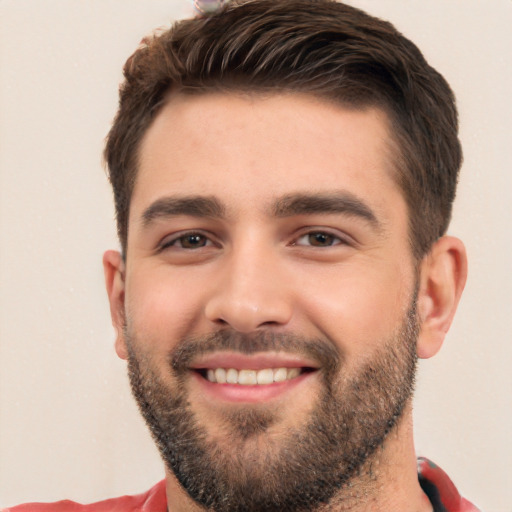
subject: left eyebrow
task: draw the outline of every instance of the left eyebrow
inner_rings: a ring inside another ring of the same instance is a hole
[[[360,218],[371,224],[377,231],[382,231],[383,227],[373,210],[363,201],[352,194],[347,192],[340,192],[338,193],[332,193],[292,194],[281,197],[274,204],[272,210],[274,215],[278,217],[290,217],[295,215],[340,213],[346,215]]]
[[[141,217],[144,227],[146,227],[157,219],[169,218],[181,215],[196,217],[223,218],[225,214],[223,205],[214,197],[194,196],[169,196],[157,200],[144,210]]]

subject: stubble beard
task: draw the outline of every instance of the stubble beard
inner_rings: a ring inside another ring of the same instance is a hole
[[[335,495],[337,503],[343,502],[344,493],[349,496],[349,484],[356,479],[370,479],[369,475],[360,475],[364,468],[368,468],[390,431],[395,428],[413,392],[417,358],[416,347],[418,324],[414,301],[400,327],[363,366],[355,377],[345,378],[343,357],[333,344],[323,340],[307,340],[289,335],[263,333],[248,337],[228,331],[222,331],[203,339],[183,340],[169,356],[169,370],[176,378],[177,385],[172,390],[163,383],[156,370],[144,354],[137,352],[141,342],[126,328],[129,376],[133,394],[155,440],[166,465],[193,500],[207,509],[217,512],[259,512],[312,511],[329,502]],[[269,350],[280,350],[302,353],[317,360],[321,368],[322,390],[309,417],[301,425],[289,429],[286,435],[274,436],[266,435],[280,420],[279,412],[263,407],[243,407],[226,416],[222,442],[218,442],[209,435],[207,426],[199,422],[190,404],[185,381],[189,361],[197,355],[220,349],[236,350],[246,353]]]

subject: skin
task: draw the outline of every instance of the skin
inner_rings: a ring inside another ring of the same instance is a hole
[[[131,201],[126,262],[115,250],[104,254],[105,275],[114,326],[117,330],[116,350],[120,357],[127,359],[126,326],[141,340],[136,348],[146,357],[170,390],[178,384],[169,372],[167,358],[182,338],[210,335],[222,328],[249,335],[260,332],[292,333],[333,343],[343,357],[348,377],[357,374],[364,364],[397,329],[409,307],[417,283],[420,332],[417,347],[418,357],[430,357],[438,351],[453,317],[466,277],[466,258],[463,244],[456,238],[443,236],[421,262],[414,261],[408,240],[408,213],[404,198],[394,179],[390,135],[385,114],[377,109],[349,110],[302,94],[240,95],[215,93],[196,96],[172,95],[145,135],[140,150],[140,167]],[[300,425],[312,410],[321,391],[320,370],[270,393],[237,385],[227,394],[190,371],[183,382],[195,415],[223,450],[234,449],[225,435],[225,417],[234,411],[249,407],[280,411],[279,421],[263,435],[277,444],[289,429]],[[382,446],[377,460],[376,482],[342,505],[334,499],[326,510],[366,510],[427,511],[432,508],[418,485],[412,436],[412,417],[409,403],[397,427]],[[306,364],[297,354],[269,353],[263,358],[237,360],[237,354],[221,352],[202,364],[263,368]],[[166,479],[170,511],[198,510],[169,471]],[[176,200],[214,198],[219,210],[200,215]],[[315,208],[290,208],[289,198],[308,196]],[[318,207],[319,197],[338,206]],[[196,238],[183,238],[193,232]]]

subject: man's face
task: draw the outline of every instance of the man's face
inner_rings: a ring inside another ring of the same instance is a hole
[[[300,94],[242,97],[240,95],[173,96],[149,129],[140,148],[140,167],[131,202],[124,288],[124,334],[118,343],[118,352],[129,361],[133,389],[169,468],[195,499],[218,510],[289,510],[326,501],[371,458],[399,417],[410,396],[413,382],[417,328],[415,310],[415,268],[409,247],[407,206],[394,179],[386,117],[379,110],[352,111]],[[261,489],[272,490],[273,502]],[[290,495],[301,500],[292,504]]]

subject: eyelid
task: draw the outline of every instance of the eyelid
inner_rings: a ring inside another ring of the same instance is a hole
[[[351,246],[356,245],[357,242],[350,236],[345,233],[339,231],[335,229],[319,226],[311,226],[313,227],[304,228],[295,235],[293,241],[291,245],[299,247],[306,247],[323,248],[340,246]],[[302,238],[314,234],[324,234],[332,237],[338,240],[337,242],[329,246],[322,247],[320,246],[316,247],[312,245],[300,244],[297,242]]]
[[[172,247],[176,247],[182,250],[192,250],[177,246],[177,242],[181,239],[186,237],[195,235],[207,238],[207,244],[205,247],[215,246],[219,247],[219,243],[215,241],[213,235],[206,231],[199,229],[188,229],[190,230],[185,230],[166,235],[157,245],[156,252],[161,252]],[[202,248],[201,246],[196,249]]]

